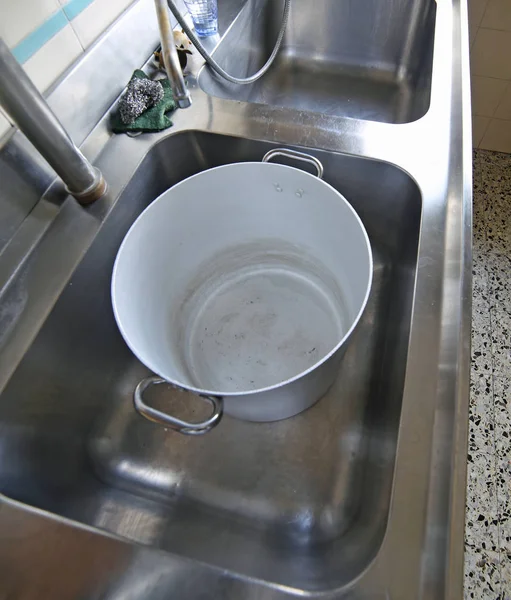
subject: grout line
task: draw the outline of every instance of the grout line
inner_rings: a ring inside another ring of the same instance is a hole
[[[481,136],[480,140],[477,145],[477,148],[480,148],[485,136],[488,129],[491,121],[493,117],[485,117],[489,120],[488,121]]]
[[[469,42],[469,54],[471,52],[476,40],[479,29],[479,24],[476,28],[475,34],[471,42]]]
[[[87,48],[82,42],[76,31],[73,26],[71,22],[70,24],[74,34],[77,39],[80,46],[83,52],[86,52]]]
[[[505,96],[506,97],[509,86],[511,86],[511,81],[508,81],[506,86],[504,89],[504,91],[497,104],[497,108],[495,110],[493,114],[493,116],[495,116],[501,105],[504,101]]]
[[[82,50],[82,52],[86,52],[87,48],[82,42],[82,40],[81,38],[78,34],[74,26],[72,21],[69,21],[69,23],[74,35],[78,41],[79,44]]]
[[[511,80],[509,79],[498,77],[491,76],[485,75],[472,75],[472,77],[478,77],[482,78],[495,80],[500,81],[510,82]]]
[[[69,6],[73,4],[73,0],[68,0],[67,4],[62,4],[62,9],[73,31],[73,33],[77,40],[83,52],[85,52],[86,48],[83,44],[74,27],[72,21],[72,10]],[[89,4],[95,0],[90,0],[87,5]],[[79,11],[82,12],[83,9]],[[75,16],[77,16],[78,12]]]
[[[480,21],[477,27],[481,27],[482,24],[490,2],[490,0],[486,0],[486,2]]]
[[[485,14],[486,16],[486,12],[488,9],[488,5],[490,4],[490,0],[486,0],[486,3],[484,7],[483,14],[481,15],[481,19],[479,22],[479,26],[480,28],[481,24],[484,20]]]
[[[95,1],[93,0],[70,0],[63,6],[63,10],[67,17],[70,22],[75,18],[82,12],[91,4]]]

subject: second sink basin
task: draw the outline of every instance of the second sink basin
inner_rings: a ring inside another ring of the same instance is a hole
[[[429,108],[431,83],[436,4],[434,0],[293,0],[282,48],[268,74],[254,84],[241,86],[227,83],[205,68],[199,75],[199,83],[204,91],[214,96],[315,112],[329,115],[392,123],[406,123],[422,117]],[[271,53],[282,18],[283,1],[249,0],[217,48],[214,57],[227,72],[238,77],[252,75],[261,66]]]

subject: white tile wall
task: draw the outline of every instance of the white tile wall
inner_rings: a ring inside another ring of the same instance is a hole
[[[70,0],[0,0],[0,34],[11,49],[16,50],[19,43],[24,42],[25,49],[27,36],[33,42],[34,34],[52,17],[58,14],[61,29],[56,28],[54,35],[39,49],[35,45],[33,54],[22,61],[24,68],[41,91],[46,91],[51,85],[129,5],[138,0],[94,0],[70,21],[63,10]],[[5,117],[0,114],[0,135],[6,129]],[[26,51],[16,55],[22,57]],[[33,43],[28,46],[33,48]]]
[[[25,70],[29,75],[40,91],[46,91],[54,81],[83,53],[83,49],[70,24],[60,31],[39,50],[23,65]]]
[[[0,35],[9,47],[13,47],[40,25],[60,8],[58,0],[0,0]]]
[[[0,107],[0,139],[7,133],[12,126],[8,118],[3,112]]]
[[[469,17],[471,58],[473,131],[473,145],[477,147],[511,153],[511,0],[469,0]]]
[[[83,47],[86,48],[92,44],[99,36],[120,14],[124,10],[134,1],[132,0],[95,0],[91,4],[72,21],[72,26],[78,37]]]

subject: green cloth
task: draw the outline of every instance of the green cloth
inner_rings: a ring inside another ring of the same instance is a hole
[[[176,106],[174,100],[170,84],[167,78],[159,80],[164,90],[164,98],[157,104],[148,109],[138,117],[135,121],[130,124],[123,123],[117,110],[112,114],[111,121],[111,128],[114,133],[139,132],[157,132],[169,128],[173,123],[165,114],[175,110]],[[131,78],[148,78],[146,74],[140,70],[135,70]]]

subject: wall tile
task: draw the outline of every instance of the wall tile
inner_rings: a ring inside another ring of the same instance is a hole
[[[19,62],[23,64],[30,58],[68,24],[67,18],[62,10],[58,10],[42,24],[29,34],[19,43],[12,49],[14,55]]]
[[[500,30],[511,31],[511,4],[510,0],[489,0],[488,4],[480,25],[487,28]]]
[[[473,75],[485,76],[500,79],[511,79],[511,32],[488,29],[480,27],[477,34],[472,50],[472,62],[471,69]]]
[[[500,119],[511,120],[511,81],[507,87],[499,105],[494,115],[495,117]]]
[[[83,51],[78,38],[69,24],[56,35],[37,52],[24,64],[24,68],[40,91],[45,91],[74,61]]]
[[[60,8],[58,0],[1,0],[0,5],[0,35],[11,49]]]
[[[99,36],[121,13],[125,9],[131,4],[133,0],[93,0],[95,1],[82,11],[72,22],[72,26],[76,33],[83,47],[86,48],[92,44]]]
[[[0,108],[0,140],[6,132],[12,127],[12,125],[10,121],[3,111]]]
[[[493,116],[503,96],[509,82],[503,80],[477,76],[472,76],[472,110],[473,114],[481,116]]]
[[[473,146],[477,148],[479,145],[482,139],[490,120],[490,117],[479,116],[473,115],[472,120],[472,130]]]
[[[479,147],[483,149],[499,151],[500,152],[511,153],[511,121],[496,119],[491,119],[489,124],[479,145]]]

